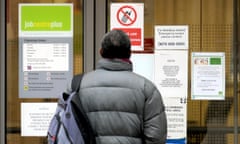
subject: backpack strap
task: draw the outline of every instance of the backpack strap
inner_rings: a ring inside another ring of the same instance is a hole
[[[80,87],[81,82],[83,75],[84,74],[78,74],[74,76],[71,83],[71,87],[73,92],[76,91],[74,92],[78,92]]]
[[[81,129],[82,133],[82,135],[86,144],[96,144],[96,142],[95,138],[96,134],[94,133],[91,125],[86,113],[85,112],[82,106],[82,104],[78,94],[74,94],[71,100],[72,108],[72,109],[74,116],[79,128]],[[84,74],[78,74],[73,77],[71,85],[72,89],[72,91],[78,93],[80,88],[81,82],[83,75]]]

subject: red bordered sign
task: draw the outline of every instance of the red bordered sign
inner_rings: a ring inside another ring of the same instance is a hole
[[[126,6],[121,7],[117,12],[117,19],[120,24],[124,26],[129,26],[135,23],[135,22],[137,18],[137,13],[135,9],[131,6],[126,5]]]

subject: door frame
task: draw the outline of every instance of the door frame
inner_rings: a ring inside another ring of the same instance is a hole
[[[5,58],[5,45],[6,39],[5,35],[6,31],[5,21],[6,23],[5,10],[5,2],[6,1],[2,0],[0,2],[0,143],[5,143],[5,95],[6,97],[5,92],[5,70],[6,65]]]
[[[87,72],[92,70],[95,69],[97,61],[99,60],[100,56],[99,52],[100,48],[101,45],[100,45],[102,37],[107,31],[107,0],[83,0],[84,5],[83,7],[84,17],[83,21],[84,37],[83,35],[84,41],[83,39],[84,53],[83,57],[84,63],[83,61],[84,67],[84,72]]]

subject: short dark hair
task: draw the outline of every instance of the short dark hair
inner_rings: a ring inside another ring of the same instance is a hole
[[[130,58],[131,52],[131,45],[130,40],[127,34],[121,30],[111,30],[111,31],[105,34],[101,43],[101,47],[102,49],[101,53],[102,57],[107,58]]]

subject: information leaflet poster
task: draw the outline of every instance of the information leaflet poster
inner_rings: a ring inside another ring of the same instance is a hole
[[[187,73],[188,67],[188,51],[164,50],[160,50],[155,52],[155,82],[163,97],[166,98],[172,97],[179,98],[183,97],[186,98],[187,96],[187,91],[188,71]]]
[[[225,53],[219,52],[214,53],[200,52],[193,52],[192,55],[191,68],[192,66],[192,74],[191,93],[191,97],[194,101],[194,99],[200,100],[198,99],[207,100],[224,100],[225,98]]]
[[[188,50],[159,50],[155,52],[155,83],[159,90],[163,98],[166,109],[167,119],[168,123],[168,127],[167,144],[177,143],[182,144],[186,144],[186,139],[187,135],[186,130],[186,122],[187,118],[186,116],[187,108],[186,110],[187,104],[187,96],[188,90],[187,92],[188,80]]]
[[[51,120],[55,112],[57,107],[57,103],[21,103],[21,136],[47,136],[47,131]]]
[[[188,25],[157,25],[154,32],[155,34],[154,40],[155,48],[155,56],[154,81],[162,96],[166,109],[167,118],[168,124],[168,129],[167,140],[166,144],[187,144],[187,135],[186,131],[187,127],[187,117],[186,115],[187,111],[186,106],[187,108],[188,84],[188,38]]]
[[[66,89],[68,82],[70,84],[73,73],[73,4],[19,4],[19,98],[56,98],[62,91]]]
[[[167,130],[168,134],[167,136],[167,140],[166,144],[186,144],[187,138],[186,140],[187,134],[187,113],[186,115],[187,109],[187,104],[186,99],[178,98],[164,98],[165,110],[166,110],[167,118],[167,125],[168,123]]]

